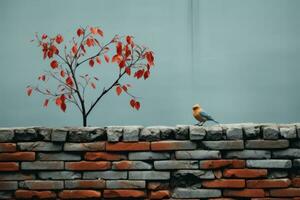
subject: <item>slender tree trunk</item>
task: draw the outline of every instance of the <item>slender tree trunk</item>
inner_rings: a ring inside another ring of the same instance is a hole
[[[84,114],[82,114],[83,123],[83,127],[86,127],[87,125],[87,116]]]

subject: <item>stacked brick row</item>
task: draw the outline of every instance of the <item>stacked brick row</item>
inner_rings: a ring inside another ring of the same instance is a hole
[[[133,126],[96,128],[72,128],[54,129],[38,127],[20,128],[0,128],[0,199],[174,199],[208,199],[223,200],[240,199],[263,200],[289,199],[300,200],[300,124],[234,124],[208,127],[191,126],[161,127],[145,127]]]

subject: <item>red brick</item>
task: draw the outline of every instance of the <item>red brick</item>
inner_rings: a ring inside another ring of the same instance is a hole
[[[104,180],[98,179],[100,180],[65,180],[65,188],[72,189],[96,189],[105,188],[105,180]]]
[[[109,151],[145,151],[150,150],[150,143],[148,142],[119,142],[117,143],[107,143],[106,146],[106,150]]]
[[[18,171],[19,169],[19,164],[15,162],[0,162],[0,171]]]
[[[24,199],[56,199],[56,195],[55,192],[51,191],[41,191],[25,190],[16,190],[15,192],[15,196],[18,200],[19,198]]]
[[[157,191],[151,191],[150,195],[150,199],[163,199],[168,198],[170,197],[170,193],[169,190],[159,190]]]
[[[206,160],[204,161],[200,161],[200,168],[203,169],[214,169],[226,167],[227,168],[244,168],[245,166],[245,161],[243,160]]]
[[[15,152],[16,150],[16,144],[14,143],[0,143],[0,152]]]
[[[70,170],[76,171],[91,170],[106,170],[111,168],[111,163],[106,161],[82,161],[78,162],[65,162],[65,169]]]
[[[247,180],[247,188],[283,188],[288,187],[291,183],[292,182],[288,179],[263,179],[259,180]]]
[[[266,177],[267,175],[267,170],[265,169],[225,169],[223,173],[223,176],[226,177],[243,178],[253,178]]]
[[[85,155],[85,159],[88,160],[93,160],[91,161],[100,160],[106,160],[110,161],[121,160],[127,159],[126,155],[122,154],[113,153],[103,152],[87,152]]]
[[[287,188],[285,189],[271,189],[270,192],[270,196],[275,197],[299,197],[300,195],[300,189],[298,188]]]
[[[292,186],[295,187],[300,187],[300,178],[293,178],[292,181]]]
[[[169,182],[148,182],[147,189],[152,190],[165,190],[169,188]]]
[[[114,168],[112,169],[123,170],[128,170],[132,168],[132,161],[118,161],[120,162],[115,162],[114,164]]]
[[[265,193],[263,189],[251,189],[235,190],[226,190],[226,188],[223,192],[224,197],[225,196],[234,197],[264,197],[265,195]]]
[[[0,153],[0,161],[31,161],[35,160],[35,153],[33,152],[15,152],[13,153]]]
[[[97,198],[101,197],[101,192],[93,190],[64,190],[58,194],[61,199],[84,199],[93,198]]]
[[[202,186],[208,188],[244,188],[245,186],[245,180],[241,179],[218,179],[216,180],[208,180],[202,181]]]
[[[151,150],[154,151],[162,151],[179,150],[183,150],[196,149],[196,144],[190,141],[176,141],[171,140],[167,141],[163,141],[151,142]]]
[[[103,193],[104,198],[142,198],[146,196],[145,192],[140,190],[104,190],[104,195]]]

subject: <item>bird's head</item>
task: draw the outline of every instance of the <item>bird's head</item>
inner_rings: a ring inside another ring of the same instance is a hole
[[[195,104],[192,108],[193,111],[200,109],[202,107],[198,104]]]

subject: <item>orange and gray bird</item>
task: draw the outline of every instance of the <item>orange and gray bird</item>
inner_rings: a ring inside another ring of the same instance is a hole
[[[202,125],[207,121],[212,121],[218,124],[220,123],[218,122],[211,117],[210,115],[205,112],[199,104],[195,104],[192,108],[193,115],[196,120],[200,122],[195,125],[203,126]]]

